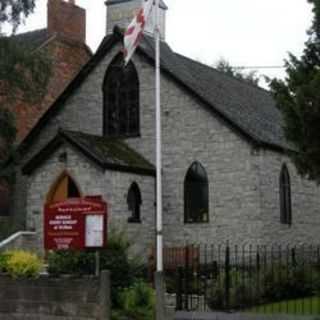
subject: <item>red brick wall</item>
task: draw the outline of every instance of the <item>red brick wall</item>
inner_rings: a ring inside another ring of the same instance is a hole
[[[75,5],[73,0],[66,2],[62,0],[48,0],[48,33],[52,36],[45,48],[48,49],[49,55],[52,61],[52,74],[45,97],[39,102],[35,104],[27,103],[17,97],[15,103],[11,104],[10,109],[15,113],[16,117],[18,134],[17,135],[17,141],[20,142],[28,133],[38,120],[48,109],[56,99],[80,70],[83,65],[87,62],[91,55],[90,51],[85,44],[86,22],[86,13],[84,9]],[[0,101],[4,98],[0,96]]]
[[[17,138],[19,143],[22,140],[36,123],[40,117],[44,114],[55,100],[63,91],[70,82],[80,70],[90,57],[90,53],[84,44],[76,43],[58,36],[50,42],[48,46],[50,57],[52,57],[52,74],[48,86],[47,94],[45,96],[42,101],[36,104],[29,104],[22,101],[17,102],[13,108],[16,115],[18,134]]]
[[[66,2],[62,0],[48,0],[48,8],[47,12],[48,16],[48,30],[49,34],[58,34],[77,41],[84,43],[86,38],[86,13],[84,9],[79,7],[74,4],[74,1]]]

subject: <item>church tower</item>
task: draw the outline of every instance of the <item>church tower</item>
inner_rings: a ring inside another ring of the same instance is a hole
[[[144,0],[107,0],[105,3],[107,7],[107,18],[106,31],[107,35],[112,33],[113,29],[116,25],[121,28],[126,28],[136,13],[142,6]],[[167,7],[163,0],[160,0],[160,27],[161,39],[164,40],[165,36],[166,12],[168,8]],[[153,35],[154,31],[155,13],[155,8],[153,7],[151,15],[145,28],[145,33],[149,35]]]

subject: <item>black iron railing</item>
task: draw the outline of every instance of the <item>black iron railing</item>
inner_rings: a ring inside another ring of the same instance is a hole
[[[176,310],[223,311],[240,311],[264,313],[320,314],[320,247],[303,245],[295,247],[269,246],[213,246],[204,245],[202,246],[189,246],[175,250],[166,249],[164,258],[168,292],[176,295]]]

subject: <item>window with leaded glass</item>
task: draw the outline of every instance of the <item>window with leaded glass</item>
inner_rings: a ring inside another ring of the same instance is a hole
[[[190,167],[187,172],[185,179],[184,186],[184,217],[185,223],[201,223],[209,221],[209,190],[208,179],[207,174],[203,166],[198,162],[194,162]]]
[[[139,84],[137,72],[134,65],[131,61],[124,68],[123,55],[119,53],[110,64],[106,73],[103,89],[104,97],[104,132],[105,136],[122,137],[127,137],[138,136],[140,132],[139,115]]]
[[[140,211],[141,204],[142,202],[140,190],[137,184],[138,183],[133,182],[128,192],[127,200],[128,208],[131,213],[130,217],[128,218],[128,222],[134,223],[138,223],[141,222]]]
[[[288,169],[286,165],[284,164],[281,171],[280,176],[279,186],[280,194],[280,221],[282,224],[286,224],[291,225],[292,221],[292,212],[291,197],[291,193],[290,178]]]

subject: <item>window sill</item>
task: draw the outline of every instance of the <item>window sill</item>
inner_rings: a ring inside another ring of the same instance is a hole
[[[281,222],[280,225],[284,227],[291,228],[292,227],[292,223],[287,223]]]
[[[124,134],[116,135],[104,134],[105,139],[106,138],[115,139],[122,139],[137,138],[141,138],[141,134],[140,133],[137,133],[133,134],[126,134],[128,135]]]
[[[208,221],[191,221],[193,222],[188,221],[184,221],[184,224],[189,225],[193,225],[197,224],[195,225],[203,224],[207,224],[210,222]]]
[[[130,217],[129,219],[128,217],[128,223],[130,223],[141,224],[141,220],[139,219],[134,218]]]

